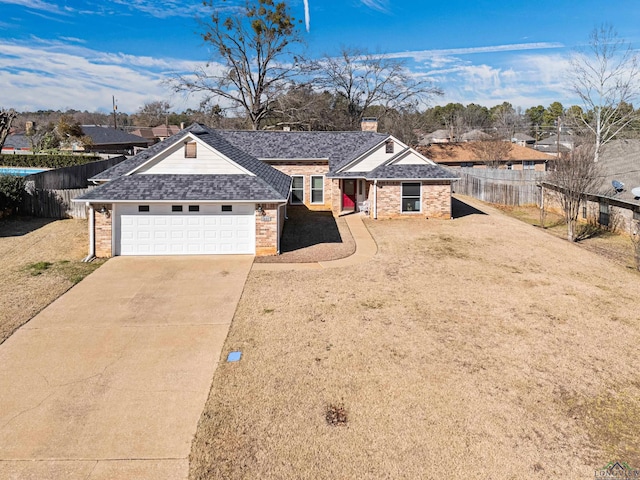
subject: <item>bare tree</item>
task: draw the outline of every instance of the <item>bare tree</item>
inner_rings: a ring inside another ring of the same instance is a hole
[[[498,168],[504,161],[509,159],[509,155],[512,149],[512,143],[503,139],[501,135],[495,135],[490,138],[473,142],[470,142],[471,149],[479,159],[490,168]]]
[[[640,272],[640,220],[632,220],[631,229],[631,239],[633,247],[634,252],[634,256],[636,267]]]
[[[401,61],[378,54],[372,54],[360,49],[350,48],[343,48],[338,57],[327,56],[314,63],[316,85],[343,99],[352,129],[357,129],[368,108],[375,106],[382,107],[381,115],[393,110],[402,110],[425,101],[433,96],[442,94],[441,90],[433,86],[430,81],[422,80],[410,74]]]
[[[247,0],[241,12],[217,7],[218,2],[205,0],[204,4],[215,9],[208,23],[203,23],[204,31],[201,35],[204,41],[210,44],[215,52],[213,62],[189,75],[177,75],[169,81],[176,92],[204,93],[205,97],[223,99],[246,114],[253,129],[259,129],[271,111],[274,98],[283,92],[300,67],[300,58],[294,54],[293,47],[303,43],[295,19],[291,14],[286,0]]]
[[[145,103],[142,107],[140,107],[135,115],[134,122],[136,126],[149,127],[154,127],[160,125],[164,125],[167,121],[171,107],[170,103],[166,101],[153,101]]]
[[[12,124],[14,120],[17,116],[17,112],[12,109],[6,109],[2,108],[0,111],[0,150],[6,140],[6,139],[9,134]]]
[[[601,181],[600,174],[600,165],[594,161],[595,147],[594,143],[585,143],[574,148],[571,152],[555,161],[555,170],[550,173],[546,181],[555,191],[567,225],[567,239],[572,242],[578,239],[576,227],[581,207],[586,200],[586,194],[596,191]]]
[[[592,31],[587,49],[575,53],[571,59],[570,81],[574,91],[581,99],[587,110],[577,118],[592,135],[594,140],[594,160],[598,162],[602,146],[614,138],[633,121],[638,118],[638,113],[628,106],[638,98],[640,92],[638,56],[627,42],[619,38],[617,32],[609,25],[604,25]]]

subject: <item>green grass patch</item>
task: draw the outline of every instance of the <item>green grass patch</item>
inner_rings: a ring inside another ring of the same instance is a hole
[[[79,261],[62,260],[54,263],[45,261],[38,262],[27,265],[26,270],[33,276],[41,275],[45,273],[59,276],[75,285],[105,262],[102,260],[96,260],[90,263],[84,263]]]

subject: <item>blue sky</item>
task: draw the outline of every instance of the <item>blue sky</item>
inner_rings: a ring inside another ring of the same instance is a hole
[[[405,60],[415,74],[432,80],[446,93],[432,104],[445,104],[449,102],[474,103],[490,106],[507,101],[522,108],[559,101],[568,106],[577,102],[566,85],[565,75],[568,55],[574,48],[585,43],[591,30],[604,22],[612,24],[621,36],[635,47],[640,45],[640,4],[637,0],[575,1],[564,0],[528,2],[469,0],[426,1],[412,0],[308,0],[310,29],[304,32],[309,56],[337,54],[341,46],[361,47]],[[50,108],[109,111],[113,94],[121,111],[133,113],[146,101],[167,99],[177,111],[197,104],[197,100],[173,94],[161,83],[169,71],[188,72],[210,59],[210,53],[199,37],[196,16],[207,16],[200,0],[73,0],[56,2],[48,0],[0,0],[0,106],[21,110]],[[293,15],[303,20],[305,16],[304,0],[290,0]],[[228,0],[220,5],[235,5],[241,0]]]

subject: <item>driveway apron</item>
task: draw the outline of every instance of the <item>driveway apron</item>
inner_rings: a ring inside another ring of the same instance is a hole
[[[172,257],[115,257],[49,306],[0,345],[0,478],[32,479],[187,479],[190,447],[233,316],[253,261],[253,256],[178,256]]]

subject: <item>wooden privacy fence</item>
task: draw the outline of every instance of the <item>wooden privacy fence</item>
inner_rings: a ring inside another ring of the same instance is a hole
[[[65,218],[87,218],[85,203],[81,202],[71,202],[72,199],[93,189],[94,185],[87,188],[73,189],[47,190],[37,190],[27,191],[24,197],[21,212],[23,214],[39,217],[60,219]]]
[[[536,185],[546,177],[547,172],[540,172],[529,170],[511,170],[460,168],[460,180],[453,185],[454,192],[466,195],[490,203],[515,206],[534,204],[539,206],[540,198],[540,188]]]
[[[47,218],[86,218],[86,208],[84,203],[71,202],[72,199],[93,189],[94,185],[88,185],[88,179],[125,160],[125,156],[120,156],[109,159],[81,165],[56,169],[42,172],[25,177],[26,188],[22,206],[21,213],[28,215]]]

